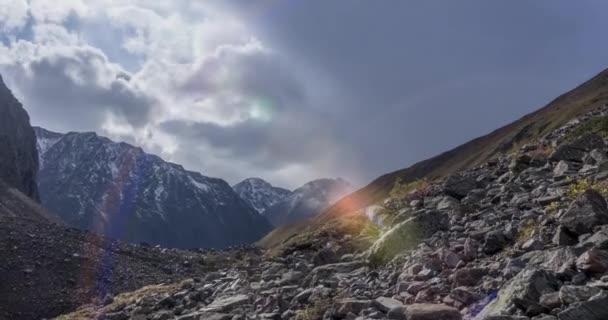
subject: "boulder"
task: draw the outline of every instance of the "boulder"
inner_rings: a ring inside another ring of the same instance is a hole
[[[210,304],[201,310],[199,311],[210,313],[217,313],[228,312],[236,308],[249,303],[250,299],[249,295],[241,294],[237,295],[223,298],[219,298],[215,300]]]
[[[403,303],[395,299],[390,298],[386,297],[380,297],[374,300],[373,299],[372,305],[377,309],[385,313],[386,313],[393,309],[397,307],[403,306]]]
[[[520,265],[526,265],[531,266],[549,271],[555,274],[569,274],[574,272],[577,256],[576,252],[571,247],[564,247],[551,250],[535,251],[523,255],[516,259],[516,260],[520,261]]]
[[[405,310],[405,319],[410,320],[462,320],[462,316],[457,309],[445,305],[433,304],[414,304],[409,306]]]
[[[578,259],[576,263],[578,269],[585,272],[590,273],[604,273],[608,271],[608,252],[603,250],[595,249],[591,249],[582,254]]]
[[[565,305],[569,305],[575,303],[575,302],[586,301],[602,291],[598,288],[585,286],[565,285],[560,288],[559,294],[559,298],[561,302]]]
[[[571,233],[566,227],[559,225],[553,237],[552,241],[555,245],[562,246],[569,246],[573,245],[577,243],[576,236]]]
[[[606,145],[602,137],[595,133],[588,133],[583,135],[576,140],[570,144],[571,147],[586,152],[590,152],[595,149],[602,149],[606,147]]]
[[[502,230],[495,230],[486,234],[483,249],[484,253],[491,255],[500,252],[509,241],[508,239]]]
[[[608,250],[608,226],[604,226],[590,237],[584,240],[580,245],[581,248],[587,248],[585,249],[595,248],[603,250]]]
[[[543,250],[545,245],[543,241],[537,238],[532,238],[522,244],[522,250],[528,252],[532,251]]]
[[[436,211],[426,211],[398,224],[384,234],[381,238],[376,241],[368,251],[368,255],[371,261],[375,263],[381,263],[389,261],[398,254],[415,248],[422,240],[431,236],[438,231],[443,230],[447,230],[448,226],[448,219],[446,215]]]
[[[497,316],[505,314],[514,306],[524,311],[532,309],[538,308],[541,296],[548,293],[556,292],[559,286],[559,282],[556,278],[546,271],[533,268],[529,268],[522,271],[505,285],[499,292],[497,298],[485,307],[478,316],[478,319],[490,319],[491,316]]]
[[[604,198],[595,190],[589,189],[579,196],[577,198],[570,206],[566,212],[559,218],[559,223],[573,233],[579,235],[591,232],[595,226],[608,224],[608,206]]]
[[[443,187],[443,192],[448,195],[453,197],[459,200],[467,196],[468,193],[478,187],[477,178],[473,176],[455,175],[450,175],[446,180]]]
[[[604,297],[602,298],[588,301],[571,305],[570,307],[563,311],[558,314],[558,320],[604,320],[608,319],[608,297]]]
[[[457,271],[454,275],[454,287],[467,286],[476,286],[482,279],[487,273],[487,271],[483,269],[477,268],[464,268]]]
[[[594,149],[600,149],[605,147],[605,144],[602,138],[598,135],[594,133],[589,133],[582,136],[575,141],[569,144],[563,144],[554,151],[550,157],[550,160],[555,161],[569,161],[582,162],[582,161],[586,154]]]
[[[343,317],[350,313],[359,314],[362,310],[367,308],[372,305],[370,300],[345,299],[341,299],[335,303],[336,315],[339,317]]]

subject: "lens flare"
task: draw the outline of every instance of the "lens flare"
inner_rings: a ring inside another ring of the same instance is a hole
[[[251,118],[262,122],[268,122],[272,120],[276,109],[274,104],[272,100],[268,98],[262,97],[254,99],[250,106],[249,115]]]

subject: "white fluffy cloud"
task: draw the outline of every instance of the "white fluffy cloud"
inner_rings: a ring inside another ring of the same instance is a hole
[[[24,0],[0,0],[0,30],[4,32],[9,32],[24,27],[27,21],[28,17],[28,3]]]
[[[113,138],[135,143],[153,152],[205,174],[223,177],[232,182],[251,176],[261,176],[291,187],[330,172],[331,164],[321,154],[332,154],[333,142],[325,136],[331,125],[319,114],[305,112],[311,105],[307,84],[289,62],[254,35],[244,22],[215,2],[183,1],[170,2],[97,0],[93,1],[9,0],[7,5],[0,0],[0,27],[8,35],[0,48],[0,72],[30,113],[34,123],[59,131],[77,131],[94,130]]]

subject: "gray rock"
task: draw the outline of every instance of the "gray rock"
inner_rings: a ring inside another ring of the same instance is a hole
[[[249,303],[250,299],[248,295],[243,294],[239,294],[234,296],[222,298],[217,299],[207,306],[200,310],[204,312],[217,313],[228,312],[232,310],[245,304]]]
[[[379,310],[385,313],[397,307],[403,306],[403,303],[395,299],[390,298],[386,297],[380,297],[374,300],[373,299],[372,305]]]
[[[539,301],[540,304],[550,310],[555,309],[560,307],[562,303],[560,297],[560,293],[558,292],[550,292],[552,293],[547,293],[542,295]]]
[[[448,195],[460,200],[461,199],[467,196],[469,192],[477,188],[478,184],[475,177],[471,176],[456,175],[452,175],[446,179],[443,188],[443,192]]]
[[[595,191],[590,189],[581,194],[570,206],[566,212],[560,217],[559,222],[572,233],[579,235],[591,232],[595,226],[608,224],[608,207],[605,200],[602,195]]]
[[[445,305],[433,304],[415,304],[407,306],[405,311],[405,315],[407,320],[439,320],[437,319],[446,320],[462,320],[462,316],[457,309]]]
[[[587,133],[580,137],[569,145],[573,148],[587,152],[590,152],[595,149],[602,149],[606,147],[606,145],[602,137],[595,133]]]
[[[508,312],[512,306],[514,306],[526,312],[530,308],[535,308],[539,306],[541,296],[549,293],[556,292],[559,285],[558,280],[546,271],[531,268],[525,269],[519,274],[505,285],[498,293],[498,297],[483,309],[479,315],[479,319],[488,319],[485,317],[502,315]]]
[[[502,230],[495,230],[486,234],[483,249],[484,253],[489,254],[495,254],[501,251],[504,247],[509,241],[505,234]]]
[[[595,233],[590,237],[584,240],[580,245],[580,247],[589,249],[590,248],[595,248],[603,250],[608,250],[608,226],[603,226],[600,230]]]
[[[454,287],[469,286],[476,286],[487,273],[486,269],[476,268],[464,268],[457,271],[454,275]]]
[[[558,320],[604,320],[608,319],[608,296],[603,298],[584,302],[575,304],[571,306],[567,309],[563,311],[558,314]]]
[[[559,292],[559,296],[560,300],[563,304],[568,305],[573,303],[582,301],[586,301],[600,292],[601,290],[597,288],[585,286],[581,286],[565,285],[560,288]]]
[[[557,227],[557,229],[552,241],[555,245],[564,246],[568,246],[573,245],[577,243],[577,241],[574,235],[570,232],[569,232],[567,228],[561,225]]]
[[[338,317],[345,317],[348,313],[358,314],[364,309],[368,308],[373,303],[369,300],[345,299],[341,299],[343,300],[338,300],[335,304],[336,313]]]
[[[406,313],[407,308],[404,306],[400,306],[392,309],[387,313],[387,319],[398,320],[407,320]]]
[[[522,250],[523,250],[527,252],[540,250],[544,249],[544,242],[537,238],[532,238],[527,241],[523,244],[522,245]]]
[[[383,235],[380,239],[375,242],[369,250],[368,255],[371,261],[377,263],[385,262],[390,260],[398,254],[415,248],[420,242],[423,239],[431,236],[439,230],[446,230],[448,226],[447,216],[437,211],[426,211],[398,224]]]
[[[578,259],[576,263],[578,269],[585,272],[592,273],[604,273],[608,271],[608,252],[602,250],[596,249],[591,249],[581,255]]]

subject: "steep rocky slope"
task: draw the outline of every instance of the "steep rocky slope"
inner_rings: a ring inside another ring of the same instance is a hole
[[[345,195],[353,191],[352,185],[342,179],[338,178],[336,179],[320,179],[312,181],[295,190],[285,197],[282,200],[266,210],[265,215],[275,226],[286,225],[300,222],[309,218],[328,207]]]
[[[288,244],[273,257],[254,258],[241,265],[223,265],[217,273],[186,286],[166,286],[161,292],[145,293],[125,304],[112,303],[102,308],[89,306],[62,319],[78,319],[103,315],[111,319],[145,318],[150,319],[310,319],[503,320],[608,320],[608,171],[608,106],[599,105],[596,109],[573,119],[544,138],[522,146],[513,152],[419,187],[414,192],[396,193],[377,207],[378,221],[377,232],[363,232],[357,235],[320,231],[306,242]]]
[[[29,122],[29,116],[20,103],[15,98],[0,77],[0,179],[9,185],[14,187],[33,199],[38,199],[38,193],[36,183],[36,174],[38,170],[37,152],[35,147],[36,141],[34,132]]]
[[[283,243],[286,239],[327,224],[330,220],[355,214],[360,214],[373,204],[381,202],[388,196],[398,179],[406,183],[422,179],[432,180],[443,177],[455,172],[476,166],[488,160],[509,152],[515,147],[535,140],[566,124],[570,120],[588,112],[602,104],[608,102],[608,70],[604,70],[596,76],[569,92],[564,94],[552,101],[546,106],[530,114],[487,135],[480,137],[437,156],[417,163],[405,169],[383,175],[361,189],[345,197],[316,217],[315,221],[303,223],[296,227],[274,229],[261,243],[272,245]]]
[[[44,152],[41,156],[42,164],[38,181],[42,203],[69,225],[103,234],[116,239],[185,248],[204,247],[222,248],[227,246],[254,242],[272,228],[267,220],[241,199],[226,182],[220,179],[206,177],[198,173],[189,171],[178,165],[167,162],[126,143],[117,143],[93,133],[69,133],[62,136],[38,128],[40,136],[38,147]]]
[[[233,188],[238,195],[260,213],[263,215],[267,209],[280,202],[292,192],[283,188],[273,186],[265,180],[258,178],[249,178],[233,186]]]

